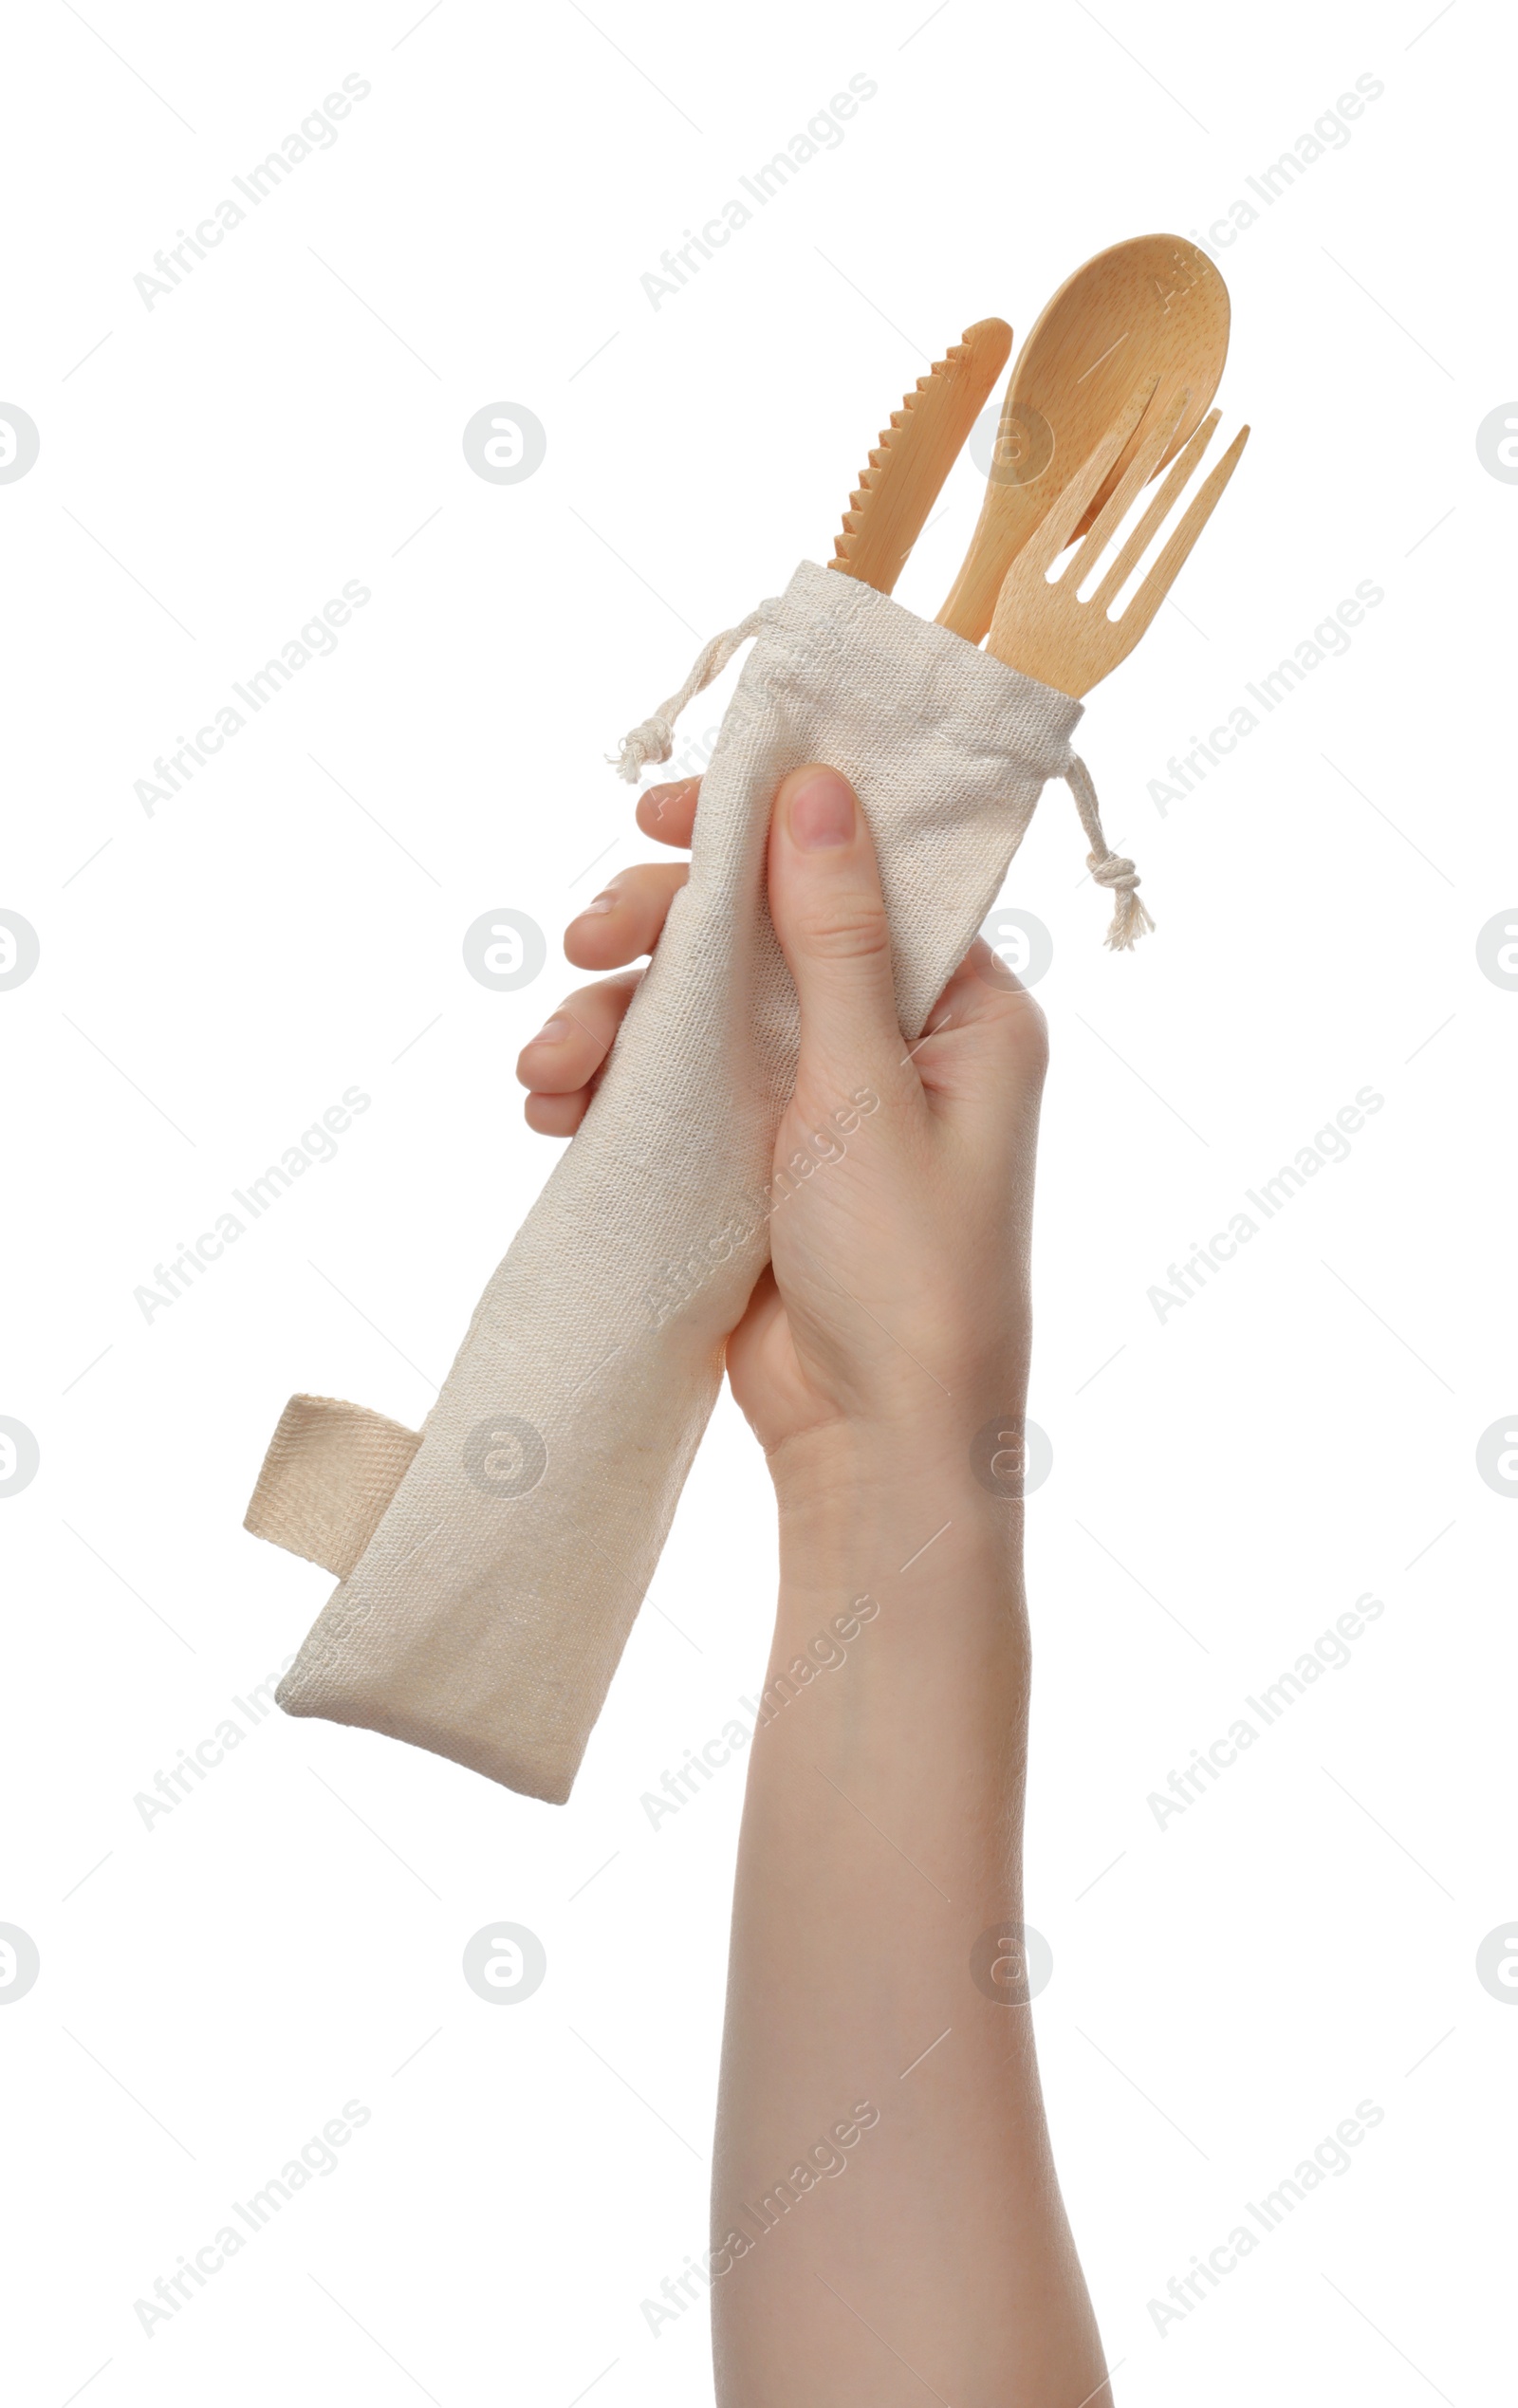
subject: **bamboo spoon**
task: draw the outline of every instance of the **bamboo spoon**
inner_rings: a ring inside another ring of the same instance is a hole
[[[1025,343],[1010,378],[998,433],[997,451],[976,530],[937,622],[977,645],[988,632],[1009,566],[1137,387],[1157,378],[1155,410],[1162,414],[1183,388],[1190,396],[1167,458],[1188,439],[1212,401],[1226,358],[1230,318],[1228,288],[1207,255],[1179,237],[1154,235],[1135,238],[1100,253],[1078,269],[1049,301]],[[1111,476],[1092,500],[1093,512],[1111,491]]]
[[[1119,619],[1108,611],[1195,469],[1219,420],[1213,411],[1185,443],[1165,481],[1085,602],[1078,588],[1090,579],[1114,532],[1140,489],[1172,455],[1194,404],[1186,392],[1162,409],[1149,388],[1140,389],[1065,489],[1010,567],[1000,590],[987,649],[1009,665],[1072,697],[1081,698],[1133,650],[1150,624],[1233,472],[1250,431],[1245,425],[1194,496]],[[1048,569],[1083,525],[1090,528],[1057,583],[1048,583]]]
[[[993,317],[973,324],[905,398],[869,456],[835,543],[836,556],[827,565],[889,595],[971,429],[988,400],[1011,349],[1012,329]]]

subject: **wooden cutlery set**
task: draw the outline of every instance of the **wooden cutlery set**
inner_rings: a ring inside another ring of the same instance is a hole
[[[1210,258],[1182,239],[1157,234],[1121,243],[1089,260],[1053,295],[1025,343],[1007,387],[977,528],[937,623],[1070,697],[1082,697],[1131,653],[1154,618],[1236,466],[1250,431],[1243,426],[1170,531],[1116,618],[1111,611],[1160,535],[1219,423],[1210,407],[1226,358],[1230,312],[1226,287]],[[895,412],[852,496],[830,566],[889,595],[965,441],[981,415],[1011,350],[1012,329],[991,318],[972,325]],[[1165,483],[1110,558],[1111,540],[1143,487],[1169,466]],[[1077,536],[1084,540],[1056,579],[1049,572]]]

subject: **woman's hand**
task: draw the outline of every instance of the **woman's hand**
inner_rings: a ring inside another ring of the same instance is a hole
[[[1035,1003],[979,939],[932,1010],[926,1033],[909,1048],[895,1015],[888,927],[871,834],[852,789],[838,773],[815,764],[790,773],[777,793],[768,853],[768,907],[801,1000],[801,1045],[796,1087],[776,1137],[770,1230],[772,1258],[727,1347],[732,1391],[767,1451],[777,1483],[806,1485],[862,1438],[900,1436],[925,1422],[965,1445],[989,1417],[1021,1408],[1028,1345],[1027,1260],[1034,1149],[1046,1052],[1045,1021]],[[531,1127],[568,1136],[581,1122],[641,972],[627,971],[575,992],[518,1059]],[[564,948],[577,968],[613,970],[654,949],[685,868],[649,863],[625,871],[567,929]],[[643,831],[676,846],[691,842],[699,780],[647,790],[637,806]]]
[[[801,1002],[798,1078],[774,1147],[771,1258],[726,1349],[732,1390],[768,1452],[778,1498],[781,1586],[775,1636],[756,1711],[738,1866],[713,2176],[710,2281],[719,2402],[823,2398],[840,2408],[906,2408],[928,2393],[975,2408],[1016,2395],[1037,2408],[1107,2399],[1101,2347],[1054,2176],[1025,2006],[992,1988],[987,1963],[1021,1964],[1020,1831],[1029,1655],[1019,1569],[1021,1506],[986,1480],[973,1439],[1018,1424],[1028,1350],[1027,1258],[1034,1149],[1046,1048],[1042,1013],[978,940],[910,1047],[896,1018],[888,929],[871,835],[849,785],[815,765],[790,773],[775,797],[768,861],[768,904]],[[520,1062],[531,1125],[567,1135],[581,1121],[638,977],[622,967],[654,948],[682,870],[631,869],[568,928],[565,950],[578,966],[621,972],[569,998],[561,1028],[532,1041]],[[690,781],[641,797],[639,824],[673,844],[690,841],[697,787]],[[810,2139],[812,2161],[833,2176],[857,2147],[861,2169],[841,2180],[784,2176]]]

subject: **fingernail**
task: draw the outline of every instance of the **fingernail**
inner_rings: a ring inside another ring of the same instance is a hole
[[[570,1032],[570,1022],[563,1016],[555,1015],[547,1020],[529,1043],[534,1044],[562,1042]]]
[[[856,826],[856,805],[851,787],[834,771],[820,769],[791,792],[788,801],[789,836],[800,850],[838,848],[852,842]]]
[[[605,890],[593,898],[583,909],[578,917],[585,917],[609,914],[616,906],[620,898],[614,890]]]

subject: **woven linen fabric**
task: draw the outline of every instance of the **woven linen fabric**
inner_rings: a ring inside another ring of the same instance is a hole
[[[803,563],[783,597],[767,604],[703,784],[690,869],[587,1115],[493,1276],[387,1510],[308,1636],[276,1695],[287,1712],[366,1727],[427,1748],[541,1800],[565,1802],[664,1541],[720,1383],[723,1345],[768,1258],[767,1197],[774,1131],[794,1082],[799,1025],[793,986],[767,914],[764,869],[772,800],[785,773],[814,758],[839,769],[856,787],[873,831],[890,916],[900,1027],[914,1040],[996,896],[1046,779],[1071,770],[1070,735],[1083,708],[850,578]],[[264,1524],[279,1525],[278,1497],[265,1498]]]

